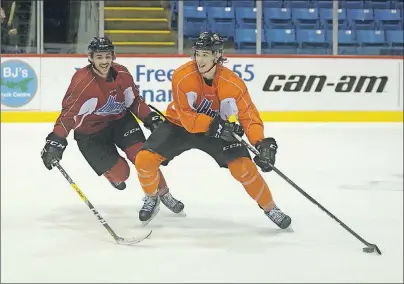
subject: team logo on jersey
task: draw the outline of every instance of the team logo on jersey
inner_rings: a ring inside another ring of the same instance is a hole
[[[124,111],[125,107],[125,102],[117,102],[116,100],[116,96],[112,96],[110,95],[106,103],[95,112],[96,115],[106,116],[109,115],[114,115],[119,114]]]
[[[200,104],[197,109],[197,113],[202,113],[214,118],[218,113],[219,112],[211,109],[213,101],[209,100],[208,101],[205,97]]]

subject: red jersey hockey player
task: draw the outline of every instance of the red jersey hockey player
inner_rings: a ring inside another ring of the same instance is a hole
[[[204,32],[199,37],[194,44],[193,60],[179,67],[174,71],[172,79],[173,102],[167,107],[167,118],[150,136],[137,156],[135,164],[140,182],[145,193],[149,197],[150,208],[149,220],[153,218],[158,211],[160,199],[157,194],[160,179],[159,166],[164,161],[169,161],[185,151],[192,149],[199,149],[213,157],[220,167],[228,168],[231,174],[244,188],[254,201],[258,203],[265,215],[282,229],[287,228],[291,222],[291,218],[280,210],[276,205],[272,197],[269,187],[257,169],[256,164],[265,172],[272,170],[269,164],[275,163],[275,155],[277,151],[277,145],[274,138],[264,138],[264,127],[257,110],[242,79],[229,69],[223,66],[223,41],[219,34]],[[250,141],[260,153],[252,160],[247,149],[232,136],[233,131],[241,136],[245,133]],[[227,121],[233,115],[237,116],[241,125]]]
[[[130,169],[127,162],[118,152],[116,146],[125,152],[127,159],[133,164],[137,154],[145,141],[145,137],[134,115],[141,120],[146,128],[153,132],[162,121],[161,117],[157,113],[152,111],[139,94],[132,77],[128,70],[123,66],[113,62],[116,56],[114,46],[108,38],[95,38],[90,41],[88,48],[88,57],[90,64],[76,72],[73,77],[62,103],[62,111],[55,124],[53,130],[46,138],[46,143],[41,153],[42,159],[46,167],[50,170],[54,159],[61,160],[64,151],[68,143],[66,139],[72,129],[74,130],[74,138],[77,142],[78,148],[93,170],[100,176],[104,175],[115,188],[122,190],[126,187],[125,181],[129,178]],[[171,211],[178,213],[182,211],[184,207],[183,203],[171,196],[161,171],[159,177],[158,187],[160,199]],[[139,213],[139,217],[142,221],[145,212],[142,208]]]

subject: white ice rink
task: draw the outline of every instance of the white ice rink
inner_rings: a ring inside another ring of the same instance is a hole
[[[173,195],[185,203],[187,218],[175,216],[162,205],[160,213],[149,226],[153,231],[152,237],[133,247],[117,245],[56,168],[50,172],[43,166],[40,155],[46,136],[52,129],[52,124],[1,124],[1,282],[193,282],[385,282],[403,282],[403,124],[313,124],[266,124],[266,135],[275,137],[278,142],[277,167],[366,240],[377,244],[383,252],[382,256],[362,253],[363,245],[302,195],[274,173],[264,174],[278,205],[292,217],[293,232],[282,232],[268,219],[226,169],[219,169],[210,157],[196,150],[187,152],[162,169]],[[126,189],[121,192],[115,189],[103,178],[94,174],[78,150],[71,136],[61,164],[115,231],[120,235],[130,237],[142,231],[137,216],[142,203],[142,194],[133,165]]]

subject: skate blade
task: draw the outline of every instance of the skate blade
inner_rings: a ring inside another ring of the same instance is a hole
[[[160,207],[157,207],[155,210],[155,211],[149,219],[150,220],[142,221],[142,226],[143,228],[147,226],[154,218],[160,210]]]
[[[294,229],[292,225],[291,225],[287,228],[283,230],[286,232],[290,232],[290,233],[294,232]]]
[[[188,215],[183,211],[178,212],[180,213],[176,213],[176,216],[181,217],[185,217]]]

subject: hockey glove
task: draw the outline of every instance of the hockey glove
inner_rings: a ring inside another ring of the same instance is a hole
[[[232,133],[235,133],[241,137],[245,134],[241,126],[233,122],[230,122],[221,118],[218,114],[212,121],[206,134],[211,137],[216,138],[222,139],[229,142],[238,141],[233,137]]]
[[[65,149],[68,144],[66,138],[62,137],[60,137],[53,132],[52,132],[47,136],[46,140],[46,144],[41,152],[41,157],[45,166],[48,170],[51,170],[53,166],[52,163],[55,160],[59,161],[62,159],[63,153]]]
[[[163,121],[160,115],[155,112],[150,112],[143,122],[145,127],[152,132],[160,125]]]
[[[256,143],[255,147],[259,152],[260,154],[254,157],[254,162],[260,167],[263,172],[268,172],[272,171],[272,167],[269,164],[275,165],[275,154],[276,156],[278,146],[274,138],[264,138],[263,140],[257,143]]]

